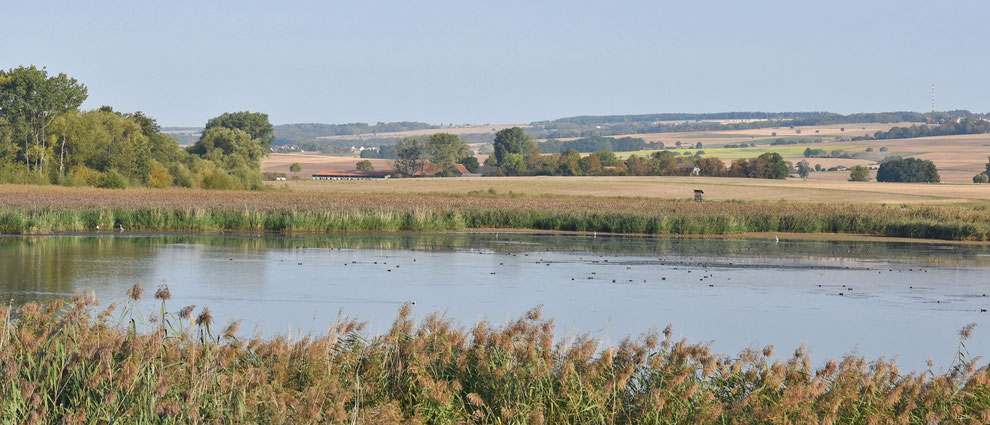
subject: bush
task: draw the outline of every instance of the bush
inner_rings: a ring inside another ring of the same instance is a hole
[[[973,178],[973,182],[976,183],[981,184],[990,183],[990,175],[989,177],[987,173],[982,173],[975,175]]]
[[[356,169],[358,170],[369,171],[374,169],[373,164],[368,160],[361,160],[363,161],[359,161],[356,165]]]
[[[236,179],[220,169],[213,169],[203,174],[200,185],[203,189],[226,190],[241,189],[241,185]]]
[[[0,161],[0,184],[28,184],[39,185],[50,184],[50,181],[43,175],[32,171],[24,164],[9,163],[5,164]]]
[[[850,174],[849,181],[858,181],[865,182],[871,180],[870,172],[868,167],[860,165],[856,165],[851,168]]]
[[[102,177],[102,173],[82,165],[79,165],[71,168],[65,178],[63,179],[62,184],[68,186],[96,186]]]
[[[165,167],[159,162],[152,160],[150,163],[148,181],[148,186],[156,188],[163,188],[173,186],[174,179]]]
[[[127,187],[127,179],[121,174],[114,169],[110,169],[102,174],[97,180],[95,186],[101,188],[122,189]]]

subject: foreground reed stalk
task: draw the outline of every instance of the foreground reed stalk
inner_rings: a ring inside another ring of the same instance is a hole
[[[708,346],[672,339],[670,328],[610,347],[586,336],[559,341],[552,321],[542,319],[538,309],[500,328],[482,321],[466,332],[436,314],[414,324],[408,305],[403,307],[391,328],[381,336],[365,337],[358,322],[342,317],[320,336],[302,338],[240,339],[235,322],[218,331],[207,309],[195,314],[192,306],[172,312],[169,289],[162,287],[155,294],[163,308],[145,316],[128,301],[115,315],[115,304],[97,313],[94,298],[80,294],[64,305],[62,301],[0,308],[0,423],[63,424],[112,423],[195,424],[199,423],[536,424],[983,424],[990,422],[990,371],[966,354],[964,342],[971,335],[972,325],[960,331],[960,355],[949,371],[901,374],[894,362],[849,356],[816,369],[803,349],[777,361],[772,346],[731,357],[711,353]],[[137,285],[128,294],[135,301],[143,291]]]

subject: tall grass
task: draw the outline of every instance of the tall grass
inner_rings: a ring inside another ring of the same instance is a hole
[[[740,202],[695,202],[633,198],[540,196],[530,197],[486,193],[481,196],[391,194],[317,193],[174,190],[107,190],[84,188],[1,186],[0,191],[0,233],[20,234],[123,229],[148,231],[325,233],[330,232],[408,231],[496,228],[599,232],[654,235],[675,234],[725,234],[749,232],[847,233],[954,240],[990,240],[990,211],[959,207],[933,206]]]
[[[159,310],[142,314],[129,302],[97,311],[94,298],[76,295],[69,303],[32,304],[0,310],[0,422],[42,424],[119,423],[193,424],[221,423],[628,424],[984,424],[990,422],[990,371],[966,354],[964,343],[973,327],[960,331],[960,354],[950,370],[902,374],[894,361],[869,361],[851,355],[815,368],[804,349],[778,359],[772,346],[729,356],[712,353],[707,346],[673,339],[670,329],[625,340],[613,347],[587,337],[558,340],[551,320],[543,319],[538,309],[502,327],[480,321],[467,331],[437,314],[416,323],[405,305],[389,330],[378,336],[363,335],[359,322],[342,317],[319,336],[302,338],[242,339],[235,323],[217,327],[207,309],[174,308],[167,288],[158,288]],[[144,291],[137,285],[128,294],[138,300]]]
[[[330,232],[407,231],[427,231],[498,228],[658,235],[725,234],[752,232],[845,233],[951,240],[990,240],[990,213],[953,208],[914,208],[870,206],[793,205],[711,203],[700,206],[687,203],[658,203],[649,209],[632,210],[554,209],[553,205],[517,207],[512,205],[472,206],[381,206],[374,208],[305,209],[301,208],[255,209],[156,207],[117,207],[72,209],[49,206],[34,209],[0,207],[0,234],[39,234],[56,232],[137,230],[144,231],[326,233]]]

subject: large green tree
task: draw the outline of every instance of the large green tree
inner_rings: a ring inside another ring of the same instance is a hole
[[[429,157],[429,147],[427,143],[424,139],[416,137],[412,137],[402,139],[397,141],[395,146],[396,158],[395,165],[397,173],[404,176],[411,177],[422,168]]]
[[[494,155],[496,165],[501,166],[503,162],[509,154],[515,154],[519,155],[523,158],[531,158],[539,155],[540,151],[534,139],[523,131],[520,127],[514,127],[496,132],[494,142]]]
[[[437,133],[429,136],[426,141],[428,146],[429,152],[430,162],[435,165],[445,170],[452,167],[460,160],[468,156],[469,150],[469,146],[456,135],[448,133]]]
[[[249,135],[251,139],[255,140],[260,146],[265,153],[269,152],[274,139],[274,133],[272,125],[267,114],[247,111],[225,113],[208,121],[205,127],[204,131],[219,127],[241,130]]]
[[[76,80],[61,73],[55,76],[49,76],[46,68],[27,67],[21,66],[0,72],[0,119],[9,127],[11,142],[4,150],[7,155],[13,154],[26,165],[33,169],[44,171],[46,165],[52,158],[52,149],[48,139],[50,127],[55,120],[71,111],[76,111],[87,97],[87,88]],[[14,150],[10,145],[16,142],[19,149]]]

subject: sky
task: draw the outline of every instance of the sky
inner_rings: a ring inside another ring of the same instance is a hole
[[[373,1],[62,1],[5,1],[0,7],[0,69],[32,64],[76,78],[90,89],[84,109],[110,105],[120,111],[144,111],[166,126],[199,126],[223,112],[246,110],[269,113],[272,123],[414,121],[444,124],[523,123],[566,116],[671,112],[768,111],[829,111],[842,113],[930,109],[931,83],[936,83],[937,108],[990,112],[989,1],[958,1],[736,1]]]

